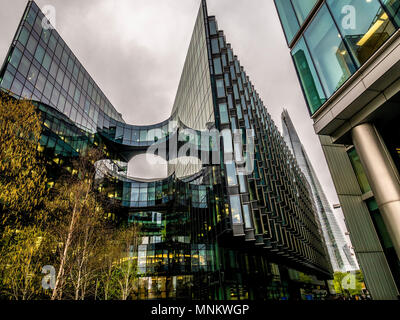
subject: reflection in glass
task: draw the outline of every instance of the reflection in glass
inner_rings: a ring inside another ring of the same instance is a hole
[[[226,163],[226,169],[228,185],[231,186],[235,186],[238,184],[237,180],[236,171],[236,167],[234,162],[230,161]]]
[[[275,0],[276,5],[277,7],[284,31],[287,41],[290,43],[293,39],[295,35],[298,31],[300,27],[294,11],[292,6],[290,2],[290,0]]]
[[[326,100],[324,93],[315,69],[309,53],[303,38],[302,37],[292,52],[293,58],[304,93],[310,109],[311,113],[314,113]]]
[[[356,69],[347,50],[343,45],[342,39],[325,4],[318,13],[308,28],[305,33],[305,37],[315,64],[317,70],[321,79],[322,84],[326,92],[330,97],[356,70]]]
[[[353,148],[352,150],[348,152],[348,155],[350,159],[352,165],[361,189],[363,193],[366,193],[372,190],[365,174],[364,168],[363,168],[359,157],[355,149]]]
[[[310,13],[313,8],[318,1],[319,0],[292,0],[293,6],[295,10],[297,16],[301,26],[305,20]]]
[[[230,201],[232,217],[232,223],[235,224],[240,224],[243,222],[242,218],[242,214],[240,198],[238,195],[232,195],[234,196],[230,196]]]
[[[366,62],[371,56],[395,31],[395,27],[391,22],[388,15],[382,8],[378,0],[361,1],[357,0],[329,0],[328,3],[341,32],[345,42],[347,43],[359,66]],[[342,8],[346,6],[351,6],[354,8],[355,20],[353,25],[347,25],[343,19]],[[344,45],[342,44],[340,51],[344,49]]]

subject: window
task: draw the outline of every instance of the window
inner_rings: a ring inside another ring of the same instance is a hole
[[[48,44],[48,45],[52,52],[53,50],[53,53],[56,47],[57,41],[53,34],[52,34],[50,38],[50,40]]]
[[[230,200],[232,219],[232,223],[235,224],[240,224],[243,222],[242,218],[242,214],[240,198],[238,195],[233,195],[235,196],[230,196]]]
[[[291,3],[290,0],[275,0],[280,19],[281,20],[285,35],[288,43],[290,43],[291,42],[298,31],[300,27]]]
[[[42,73],[39,73],[37,82],[35,86],[40,92],[43,92],[46,80],[46,79]]]
[[[15,47],[11,57],[10,63],[17,69],[22,56],[22,54],[20,50],[16,48]]]
[[[220,106],[219,107],[220,117],[221,124],[228,124],[229,122],[229,118],[228,114],[227,105],[226,103],[222,103],[218,105]]]
[[[222,134],[224,149],[224,153],[227,154],[232,154],[233,152],[232,138],[231,131],[229,130],[224,130],[223,129]]]
[[[28,80],[34,85],[35,85],[38,75],[39,72],[37,68],[32,64],[28,74]]]
[[[19,66],[18,70],[25,78],[27,75],[29,70],[30,64],[30,62],[24,55],[21,60],[20,66]]]
[[[45,88],[43,93],[46,98],[50,99],[52,90],[53,89],[53,85],[49,82],[46,82]]]
[[[212,39],[211,42],[212,54],[218,54],[219,52],[219,44],[218,39]]]
[[[238,184],[236,172],[236,167],[234,162],[230,161],[225,164],[226,168],[227,182],[229,187],[230,186],[235,186]]]
[[[230,94],[228,94],[228,103],[229,109],[233,109],[234,108],[232,95]]]
[[[306,40],[315,63],[315,67],[320,77],[325,92],[330,96],[354,73],[356,69],[328,10],[325,4],[324,5],[306,31],[305,36]]]
[[[23,27],[19,36],[18,41],[24,46],[26,45],[29,35],[29,33],[25,27]]]
[[[224,80],[220,79],[216,81],[217,93],[217,97],[220,98],[225,97],[225,91]]]
[[[17,95],[20,96],[23,88],[23,86],[16,78],[13,83],[11,88],[11,92],[12,92]]]
[[[316,112],[321,105],[326,101],[326,98],[321,85],[313,63],[311,59],[310,55],[303,38],[302,38],[295,47],[292,51],[293,58],[303,90],[305,96],[309,107],[312,114]]]
[[[240,193],[246,193],[247,191],[247,186],[246,182],[245,177],[243,174],[239,174],[239,179],[240,189]]]
[[[209,21],[210,35],[215,35],[217,34],[217,30],[216,23],[214,20],[210,20],[212,21]]]
[[[8,90],[10,89],[13,78],[12,74],[7,71],[6,71],[3,78],[1,83],[1,87]]]
[[[253,228],[251,219],[249,205],[243,205],[243,210],[245,226],[246,229],[249,229]]]
[[[63,80],[64,74],[61,68],[60,67],[57,74],[56,80],[61,86],[63,82]]]
[[[50,56],[46,53],[42,64],[44,68],[45,68],[48,72],[50,67],[51,61],[51,60]]]
[[[243,117],[242,108],[240,104],[237,104],[237,112],[238,118],[239,120],[243,119]]]
[[[48,44],[49,39],[51,34],[50,29],[43,29],[41,36],[42,39],[44,43]]]
[[[360,0],[328,0],[328,4],[345,41],[349,47],[359,66],[366,62],[377,49],[396,31],[388,16],[381,6],[378,0],[358,1]],[[354,8],[355,18],[353,25],[349,22],[343,20],[342,8],[346,6],[351,6]]]
[[[35,52],[37,44],[37,40],[31,36],[28,41],[27,46],[28,51],[33,55]]]
[[[293,5],[296,14],[301,25],[303,23],[310,13],[311,11],[318,1],[319,0],[292,0]],[[360,0],[355,0],[358,1]]]
[[[382,2],[384,6],[389,12],[394,19],[398,27],[400,26],[400,1],[398,0],[383,0],[380,2]]]
[[[35,21],[36,15],[36,14],[33,10],[33,8],[31,7],[26,17],[26,20],[32,27]]]
[[[216,75],[218,75],[222,74],[221,58],[220,60],[220,58],[216,58],[213,60],[214,64],[214,70]]]
[[[227,87],[231,86],[230,85],[230,80],[228,72],[227,74],[226,72],[224,76],[226,88]]]
[[[38,45],[35,53],[35,58],[41,65],[44,56],[45,54],[45,52],[43,48],[41,47],[43,46]]]
[[[146,142],[147,140],[147,130],[141,130],[140,133],[140,142]]]
[[[233,86],[234,96],[235,100],[239,100],[240,98],[237,84],[235,83]]]
[[[55,79],[57,74],[58,66],[55,60],[54,60],[52,64],[49,72],[51,76]]]

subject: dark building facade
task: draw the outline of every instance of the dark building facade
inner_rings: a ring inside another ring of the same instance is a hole
[[[0,73],[0,89],[18,99],[25,98],[32,99],[42,114],[43,130],[40,147],[49,160],[55,180],[60,171],[74,172],[70,161],[88,147],[95,147],[104,149],[104,159],[95,164],[102,169],[98,177],[99,190],[108,194],[109,198],[118,203],[118,209],[111,213],[115,219],[141,225],[141,244],[131,253],[138,264],[139,281],[137,299],[175,298],[210,299],[293,299],[301,297],[300,289],[322,289],[325,280],[331,278],[331,268],[327,259],[314,214],[315,208],[310,196],[305,178],[224,35],[218,28],[215,18],[208,16],[205,0],[201,3],[170,119],[151,126],[127,125],[59,35],[55,29],[43,29],[43,14],[35,3],[30,0]],[[135,156],[156,147],[158,155],[169,161],[169,177],[162,180],[135,179],[127,175],[126,163]],[[221,162],[189,164],[182,161],[177,150],[188,143],[196,147],[195,158],[205,154],[217,155]],[[301,282],[301,273],[311,276],[307,284]],[[209,129],[222,133],[214,141]],[[205,148],[199,141],[205,136],[208,143]],[[245,171],[248,166],[255,170]],[[247,151],[241,155],[242,147]]]
[[[319,136],[343,210],[350,235],[360,266],[364,273],[367,287],[374,299],[398,299],[400,284],[400,220],[399,131],[398,127],[400,86],[400,0],[371,0],[367,1],[349,0],[275,0],[276,5],[293,59],[314,126],[315,131]]]

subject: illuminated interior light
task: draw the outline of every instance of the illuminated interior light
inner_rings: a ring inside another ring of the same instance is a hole
[[[363,46],[370,38],[383,24],[388,18],[388,16],[385,12],[374,24],[368,31],[360,40],[357,44],[359,46]]]

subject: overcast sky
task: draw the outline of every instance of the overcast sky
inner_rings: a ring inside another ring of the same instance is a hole
[[[162,121],[169,117],[176,92],[200,3],[199,0],[36,0],[39,7],[50,4],[56,8],[56,28],[67,44],[85,67],[114,106],[120,112],[127,123],[136,124],[150,124]],[[209,15],[216,15],[219,29],[224,30],[227,40],[232,46],[278,127],[281,128],[280,114],[283,108],[287,109],[312,162],[331,204],[338,203],[336,192],[318,139],[313,130],[312,121],[309,116],[274,5],[272,0],[208,0]],[[3,10],[0,11],[0,60],[4,59],[26,5],[27,0],[0,0]],[[144,177],[149,175],[160,176],[165,170],[158,168],[151,169],[141,162],[136,162],[136,166],[130,165],[132,175]]]

